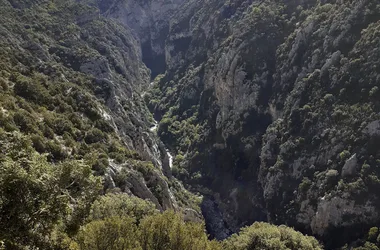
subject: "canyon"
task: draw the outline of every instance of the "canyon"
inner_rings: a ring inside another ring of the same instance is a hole
[[[0,125],[5,131],[0,139],[5,148],[11,147],[16,132],[30,139],[33,150],[46,155],[49,162],[58,163],[65,160],[86,161],[101,180],[103,193],[122,193],[152,202],[158,211],[173,210],[184,214],[185,221],[204,221],[210,238],[223,240],[255,222],[268,222],[275,225],[285,225],[317,238],[328,249],[350,249],[370,244],[380,247],[380,241],[366,242],[368,231],[380,225],[380,149],[380,66],[380,4],[375,0],[93,0],[60,1],[30,0],[0,0],[3,7],[0,12],[1,30],[0,82],[3,92]]]
[[[213,236],[222,239],[255,221],[267,221],[277,224],[285,223],[303,232],[316,235],[330,247],[337,247],[361,235],[378,221],[378,197],[372,190],[376,184],[368,180],[368,175],[377,175],[377,129],[372,129],[379,120],[379,102],[373,97],[368,97],[378,84],[375,71],[364,74],[364,65],[377,65],[378,59],[375,44],[370,37],[377,28],[379,20],[379,4],[375,1],[323,1],[303,0],[281,1],[150,1],[130,1],[115,1],[106,8],[103,0],[96,3],[105,17],[114,19],[132,30],[142,47],[142,60],[156,78],[154,88],[144,97],[149,108],[160,123],[157,134],[172,152],[181,156],[174,160],[175,176],[184,182],[187,188],[206,197],[202,205],[203,214]]]

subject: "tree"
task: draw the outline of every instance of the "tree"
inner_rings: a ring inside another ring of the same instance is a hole
[[[68,197],[61,194],[61,190],[57,182],[57,178],[54,174],[54,168],[48,164],[45,157],[34,153],[28,158],[24,158],[14,161],[10,158],[5,158],[0,164],[0,236],[6,243],[15,242],[24,245],[45,245],[44,238],[51,231],[55,224],[60,218],[67,213]]]
[[[230,238],[223,242],[223,249],[232,250],[244,250],[248,249],[253,250],[260,250],[264,249],[271,250],[296,250],[300,249],[307,250],[318,250],[322,249],[315,237],[305,236],[291,228],[284,226],[277,226],[261,222],[257,222],[250,226],[242,229],[239,234],[233,234]]]
[[[158,212],[155,208],[154,204],[148,201],[143,200],[139,198],[130,196],[127,194],[109,194],[99,197],[98,201],[95,201],[93,205],[90,213],[89,220],[97,220],[115,217],[115,216],[130,217],[134,218],[138,224],[143,217],[148,215],[152,215],[157,212]]]
[[[143,219],[140,226],[141,234],[141,245],[143,250],[179,250],[177,249],[186,250],[198,250],[205,249],[214,250],[221,249],[219,244],[215,241],[209,241],[204,228],[203,224],[192,222],[184,222],[182,216],[172,211],[168,211],[161,214],[146,217]]]
[[[80,161],[68,161],[58,164],[52,164],[47,161],[46,156],[38,154],[32,147],[32,143],[27,137],[17,133],[6,133],[0,130],[0,147],[2,151],[0,161],[0,241],[4,241],[7,246],[27,246],[31,248],[49,249],[52,243],[49,237],[61,220],[67,226],[63,229],[69,231],[78,228],[83,219],[87,216],[92,203],[96,199],[101,187],[100,179],[93,176],[89,166]]]
[[[140,245],[138,241],[139,237],[139,232],[134,220],[132,218],[124,217],[113,217],[103,220],[99,220],[93,221],[87,224],[81,228],[77,236],[78,244],[81,250],[125,250],[134,249],[136,250],[141,249]]]

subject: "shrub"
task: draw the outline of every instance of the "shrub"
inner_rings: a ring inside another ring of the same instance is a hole
[[[374,227],[370,228],[370,229],[368,233],[368,240],[372,242],[376,242],[377,238],[379,234],[379,229],[377,227]]]
[[[337,177],[339,174],[337,170],[331,169],[327,171],[326,176],[328,179]]]
[[[7,115],[2,112],[0,112],[0,126],[5,129],[5,130],[10,132],[11,131],[17,130],[16,124],[15,123],[13,119],[10,115]]]
[[[364,246],[358,247],[353,248],[353,250],[379,250],[379,248],[374,244],[370,242],[366,242],[365,241]]]
[[[21,131],[28,133],[35,132],[37,126],[34,119],[29,113],[24,110],[18,110],[14,115],[13,117],[14,123],[18,126]]]
[[[378,92],[379,90],[378,86],[373,87],[370,91],[369,94],[370,98],[371,97],[375,96]]]
[[[61,118],[57,118],[59,119],[54,120],[54,124],[53,126],[54,132],[58,135],[62,135],[66,132],[70,134],[74,133],[73,132],[73,125],[69,120]]]
[[[86,143],[91,144],[91,143],[95,143],[103,141],[106,137],[102,131],[96,128],[93,128],[87,132],[84,139]]]
[[[221,250],[220,243],[213,241],[209,241],[205,233],[203,224],[191,222],[184,222],[182,216],[171,211],[167,211],[162,214],[156,214],[145,217],[138,225],[133,217],[127,217],[119,216],[92,221],[81,228],[76,238],[81,250],[92,249],[90,250],[117,249],[123,250],[126,249],[157,250]]]
[[[92,206],[89,218],[89,220],[102,220],[107,218],[111,218],[117,216],[128,217],[132,217],[138,222],[145,216],[154,214],[156,211],[154,204],[148,201],[143,200],[136,197],[133,197],[126,194],[107,194],[107,195],[100,197]]]
[[[324,99],[325,103],[329,104],[333,103],[335,98],[334,97],[332,94],[326,94],[323,99]]]
[[[223,243],[223,249],[230,250],[244,250],[248,249],[253,250],[259,250],[263,249],[272,250],[296,250],[300,249],[311,250],[318,250],[322,248],[316,239],[310,236],[305,236],[291,228],[284,226],[277,226],[268,224],[268,223],[257,222],[250,226],[242,229],[240,233],[233,235]]]
[[[14,93],[17,95],[34,102],[40,104],[47,104],[51,102],[51,98],[47,90],[41,85],[35,82],[30,81],[22,76],[18,76],[15,83],[14,88]]]
[[[65,151],[57,141],[49,141],[45,144],[46,152],[49,152],[50,154],[48,158],[51,161],[58,161],[66,159],[68,156],[67,152],[65,152]]]
[[[312,183],[309,178],[305,177],[304,177],[302,181],[299,185],[299,190],[302,192],[306,192],[310,187]]]
[[[43,138],[41,136],[37,135],[33,135],[31,138],[33,145],[34,148],[40,153],[42,153],[46,151],[45,142]]]
[[[103,175],[108,167],[109,166],[108,157],[104,158],[100,158],[96,159],[92,166],[93,170],[94,170],[99,174]]]
[[[113,132],[114,130],[112,126],[106,121],[102,119],[100,119],[95,122],[95,127],[101,130],[102,131],[109,133]]]
[[[137,249],[141,249],[139,242],[138,243],[139,234],[138,230],[132,218],[117,217],[113,217],[105,220],[94,221],[89,223],[81,228],[77,237],[79,246],[81,250],[99,250],[110,249],[114,250]]]
[[[144,250],[148,250],[152,249],[159,250],[199,250],[203,249],[214,250],[220,250],[220,244],[214,241],[209,241],[204,229],[204,225],[202,224],[191,222],[184,222],[181,216],[171,211],[160,214],[146,217],[142,221],[140,226],[141,234],[141,245]]]
[[[23,242],[27,244],[43,244],[35,242],[43,242],[51,227],[63,214],[66,211],[65,206],[67,200],[61,197],[61,191],[58,189],[57,180],[54,176],[53,168],[47,163],[45,158],[33,153],[28,160],[24,159],[20,159],[20,161],[13,161],[8,159],[0,164],[0,218],[1,224],[0,231],[1,239],[10,239],[19,243]]]

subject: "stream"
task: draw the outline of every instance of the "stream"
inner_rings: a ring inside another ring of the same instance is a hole
[[[173,165],[173,157],[168,148],[167,148],[165,144],[165,150],[168,158],[169,164],[170,169],[172,169]],[[153,118],[154,120],[154,124],[151,128],[150,126],[150,131],[154,133],[156,133],[159,125],[158,121]],[[144,97],[147,92],[148,91],[144,91],[141,95],[142,98],[144,98]],[[150,89],[154,84],[154,82],[151,82],[149,86]]]
[[[218,240],[223,240],[233,233],[232,232],[224,220],[222,213],[213,197],[204,197],[201,206],[201,210],[206,223],[206,231],[210,234],[211,238],[214,238]],[[167,158],[170,171],[171,172],[173,165],[173,156],[170,152],[167,146],[163,144],[164,149],[168,158]],[[150,132],[157,134],[157,132],[159,125],[158,121],[154,119],[154,115],[153,117],[154,121],[152,126],[149,128]],[[141,94],[141,96],[143,99],[148,90],[154,86],[154,82],[151,82],[148,89]],[[175,200],[174,195],[170,192],[172,199]],[[166,158],[162,155],[162,159]]]
[[[165,144],[165,150],[168,157],[169,165],[170,169],[172,169],[173,163],[173,157],[169,150],[166,146]],[[155,120],[154,119],[154,124],[150,129],[151,132],[157,132],[158,126],[158,122]]]

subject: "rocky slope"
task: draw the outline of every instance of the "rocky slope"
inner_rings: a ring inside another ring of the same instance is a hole
[[[0,78],[1,92],[0,139],[1,145],[11,145],[15,135],[21,134],[30,140],[35,151],[46,155],[50,163],[57,164],[71,160],[87,162],[103,181],[104,192],[123,192],[150,200],[159,210],[196,207],[197,198],[185,191],[183,187],[171,174],[182,180],[186,187],[203,195],[201,207],[210,234],[220,240],[257,220],[291,226],[302,232],[315,235],[330,249],[340,247],[347,243],[353,247],[363,245],[359,239],[372,227],[380,224],[379,169],[379,57],[380,6],[376,0],[269,0],[265,1],[243,0],[171,0],[126,0],[34,1],[0,0]],[[154,120],[147,109],[146,104],[160,123],[156,136]],[[190,219],[198,218],[196,210],[184,209]],[[171,169],[167,148],[176,155]],[[157,76],[151,85],[151,76]]]
[[[185,0],[149,0],[145,1],[127,0],[81,0],[99,8],[102,15],[108,18],[115,19],[121,24],[129,29],[133,32],[134,36],[139,42],[142,48],[142,60],[151,71],[153,78],[160,73],[164,73],[166,68],[165,53],[165,44],[166,38],[169,32],[169,20]]]
[[[2,96],[1,125],[7,132],[17,131],[32,138],[34,147],[38,152],[47,154],[52,162],[64,161],[68,159],[83,159],[89,162],[97,173],[103,177],[105,190],[119,190],[152,201],[159,210],[176,209],[189,203],[188,193],[173,179],[168,180],[164,173],[169,174],[168,156],[162,143],[151,128],[155,124],[141,97],[149,86],[151,73],[142,61],[141,44],[134,38],[133,31],[103,17],[98,9],[72,1],[1,1],[1,70]],[[183,199],[177,202],[172,192]],[[196,212],[189,210],[195,217]]]
[[[274,223],[291,225],[304,232],[312,233],[324,241],[328,248],[338,247],[363,235],[370,227],[379,224],[378,168],[379,160],[378,130],[379,112],[377,71],[379,62],[377,33],[379,29],[380,11],[378,2],[369,0],[359,1],[199,1],[194,0],[183,4],[170,22],[170,31],[166,43],[166,56],[167,72],[157,80],[158,85],[147,98],[150,107],[160,121],[159,135],[177,154],[175,162],[177,176],[205,195],[209,195],[220,211],[228,229],[214,236],[221,237],[255,220],[267,220]]]

